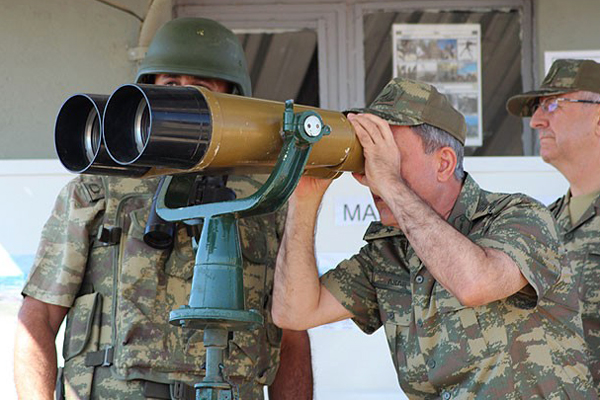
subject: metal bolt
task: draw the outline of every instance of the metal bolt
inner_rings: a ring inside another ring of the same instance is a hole
[[[304,122],[304,130],[308,136],[315,137],[319,135],[321,131],[321,124],[320,120],[317,116],[313,115],[307,117]]]

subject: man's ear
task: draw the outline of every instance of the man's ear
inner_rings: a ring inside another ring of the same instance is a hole
[[[454,151],[451,147],[443,147],[437,151],[437,178],[439,182],[445,182],[452,178],[457,164],[457,157]]]

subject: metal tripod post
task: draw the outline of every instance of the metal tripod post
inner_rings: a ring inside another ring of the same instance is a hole
[[[239,218],[270,213],[282,206],[294,190],[304,170],[311,148],[322,136],[330,133],[329,127],[323,125],[321,117],[314,110],[295,114],[293,110],[293,101],[286,101],[283,117],[282,132],[284,143],[277,162],[271,174],[263,186],[254,194],[246,198],[222,202],[174,208],[167,207],[168,190],[173,177],[167,177],[159,193],[157,204],[157,214],[166,221],[182,221],[191,225],[203,223],[202,231],[197,251],[189,303],[170,313],[170,323],[185,328],[204,330],[204,345],[206,349],[206,374],[204,380],[195,385],[196,400],[232,400],[235,392],[223,373],[223,353],[227,346],[229,331],[248,330],[255,329],[263,324],[263,318],[258,310],[246,310],[244,296],[242,259],[237,222]]]

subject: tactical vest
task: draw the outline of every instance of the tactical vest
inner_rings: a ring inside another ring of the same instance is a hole
[[[73,306],[68,313],[63,351],[66,397],[88,398],[90,390],[95,391],[98,383],[93,381],[95,368],[109,368],[113,377],[119,381],[142,380],[163,383],[179,381],[192,385],[201,380],[205,372],[205,354],[202,331],[187,330],[168,324],[169,312],[187,304],[193,275],[194,253],[184,224],[178,224],[173,250],[157,250],[143,243],[143,235],[157,179],[142,180],[108,177],[81,180],[91,202],[105,202],[104,210],[99,212],[91,225],[89,254],[83,283]],[[265,320],[265,327],[252,331],[233,333],[225,357],[224,374],[239,384],[240,397],[273,382],[278,366],[281,331],[271,322],[270,307],[274,267],[279,239],[277,214],[240,220],[239,225],[244,263],[244,283],[247,308],[260,310]],[[260,183],[250,178],[230,177],[229,185],[240,198],[255,192]]]

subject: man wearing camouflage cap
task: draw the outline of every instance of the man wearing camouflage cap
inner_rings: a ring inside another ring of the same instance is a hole
[[[579,284],[579,295],[583,325],[584,337],[590,351],[590,367],[596,386],[600,391],[600,201],[600,64],[590,60],[570,60],[562,59],[554,62],[541,85],[540,89],[512,97],[507,103],[507,109],[511,114],[523,117],[531,117],[530,126],[538,131],[540,142],[540,153],[544,161],[554,166],[566,177],[570,185],[569,191],[549,208],[558,222],[560,235],[564,242],[568,257],[575,274],[575,279]]]
[[[193,385],[201,381],[205,373],[205,355],[203,332],[183,329],[169,324],[169,312],[187,304],[194,267],[194,254],[191,243],[195,233],[183,225],[151,224],[153,194],[157,189],[158,179],[135,179],[112,176],[80,175],[64,188],[44,229],[37,256],[23,292],[25,297],[19,316],[15,349],[15,379],[20,399],[52,399],[57,371],[54,338],[63,319],[67,316],[63,353],[65,361],[57,386],[57,398],[78,399],[196,399]],[[261,312],[265,325],[257,330],[233,332],[226,350],[221,371],[240,399],[261,399],[266,385],[272,399],[312,399],[312,383],[309,342],[306,332],[282,331],[273,324],[270,309],[275,259],[283,224],[282,214],[242,219],[239,223],[243,259],[246,306]],[[166,85],[196,85],[215,91],[250,96],[251,88],[243,50],[234,33],[215,21],[199,18],[182,18],[168,22],[156,34],[136,77],[136,82]],[[199,176],[197,199],[216,198],[221,193],[246,197],[255,192],[262,184],[253,176],[214,177],[213,186],[207,185]],[[153,226],[148,234],[170,232],[168,245],[146,239],[144,228]]]
[[[278,256],[275,278],[273,316],[276,324],[291,329],[303,329],[351,317],[368,334],[384,326],[401,387],[409,397],[426,398],[528,399],[533,398],[596,398],[586,362],[574,284],[562,270],[560,248],[552,216],[542,205],[523,195],[498,194],[484,191],[461,169],[466,127],[464,119],[434,87],[423,83],[397,78],[390,82],[368,108],[351,110],[348,116],[364,149],[366,172],[355,176],[359,182],[369,187],[382,220],[372,224],[365,234],[366,245],[353,257],[318,279],[314,256],[313,235],[319,204],[329,182],[303,177],[290,202],[284,237]]]

